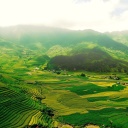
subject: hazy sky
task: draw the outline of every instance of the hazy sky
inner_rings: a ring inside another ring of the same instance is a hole
[[[103,32],[105,31],[109,31],[128,30],[128,0],[0,0],[0,26],[8,26],[22,24],[35,24],[59,27],[67,28],[72,29],[91,29]]]

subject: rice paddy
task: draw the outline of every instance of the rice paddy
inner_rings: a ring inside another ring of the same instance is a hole
[[[32,73],[32,75],[27,74],[27,70],[22,71],[18,70],[21,74],[20,74],[15,71],[15,74],[10,72],[11,73],[4,73],[4,75],[1,75],[0,92],[0,127],[9,128],[24,128],[29,126],[40,125],[47,128],[53,128],[56,120],[59,128],[59,124],[69,124],[70,126],[82,128],[89,125],[94,124],[102,128],[108,128],[106,127],[117,128],[128,128],[128,117],[127,113],[128,109],[128,87],[118,83],[125,82],[126,76],[119,80],[101,79],[103,74],[96,74],[94,78],[91,73],[85,77],[79,76],[80,72],[69,72],[68,75],[62,74],[57,74],[50,71],[36,71]],[[53,116],[49,116],[49,111],[45,108],[50,108],[54,112]]]

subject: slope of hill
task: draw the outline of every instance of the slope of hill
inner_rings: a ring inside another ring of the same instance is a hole
[[[111,37],[109,38],[113,38],[112,39],[125,45],[128,46],[128,31],[114,31],[116,32],[107,33],[105,34],[109,34],[107,35]]]
[[[79,51],[79,54],[74,54],[70,56],[57,56],[52,58],[48,64],[47,68],[48,67],[50,69],[54,69],[58,70],[63,69],[75,71],[83,70],[95,72],[128,72],[128,62],[125,62],[112,58],[110,55],[103,51],[98,48],[94,48],[89,50],[87,49],[85,49],[85,51],[81,53]]]
[[[96,43],[104,47],[110,48],[118,50],[127,50],[127,47],[113,40],[106,34],[101,33],[91,30],[76,31],[64,29],[54,28],[47,27],[41,26],[14,26],[16,27],[4,28],[0,29],[0,34],[2,37],[7,39],[16,43],[20,43],[22,45],[27,46],[31,46],[30,48],[36,47],[37,43],[39,46],[39,43],[42,47],[49,48],[55,45],[68,46],[69,48],[69,46],[83,42],[91,42]],[[32,46],[33,44],[34,46]]]
[[[108,71],[108,68],[112,67],[109,65],[116,65],[114,71],[116,70],[117,71],[123,69],[127,69],[126,63],[124,61],[128,61],[128,46],[125,45],[119,42],[118,42],[111,38],[111,36],[105,33],[101,33],[91,30],[76,31],[64,29],[57,28],[53,28],[41,26],[20,25],[22,26],[17,26],[4,28],[0,28],[0,38],[1,36],[0,45],[2,50],[0,51],[5,51],[9,50],[11,51],[11,55],[12,59],[14,54],[15,57],[19,57],[18,61],[23,61],[22,65],[28,67],[36,65],[39,66],[46,64],[50,59],[50,58],[55,57],[50,62],[50,63],[58,56],[62,55],[62,58],[65,56],[65,58],[69,56],[70,56],[69,59],[74,58],[75,64],[79,66],[77,59],[78,58],[80,57],[85,62],[81,65],[90,65],[90,67],[86,68],[83,66],[81,66],[85,68],[79,68],[85,70],[90,69],[95,71],[96,65],[105,65],[104,68],[107,68],[99,71]],[[97,47],[101,50],[94,50],[90,51],[90,49],[97,48]],[[107,59],[102,58],[102,54],[105,55]],[[9,52],[5,54],[9,57],[10,56],[10,52]],[[59,57],[57,57],[57,61],[60,58],[60,61],[63,60]],[[96,54],[99,57],[95,57]],[[122,60],[122,61],[118,61],[118,60]],[[103,64],[107,62],[107,64]],[[118,68],[123,67],[120,69]],[[111,71],[110,68],[109,71]],[[48,57],[45,56],[50,56]],[[89,57],[92,56],[91,58]],[[87,60],[89,59],[90,61]]]

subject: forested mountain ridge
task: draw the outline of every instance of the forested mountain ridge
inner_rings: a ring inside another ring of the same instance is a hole
[[[0,48],[2,52],[1,57],[5,56],[5,53],[8,58],[11,56],[13,58],[12,56],[17,57],[17,62],[22,60],[25,62],[22,62],[25,67],[46,65],[47,62],[49,68],[58,67],[57,61],[58,62],[59,62],[63,60],[63,66],[61,64],[61,68],[72,69],[84,70],[93,71],[106,71],[104,72],[111,71],[123,71],[127,70],[128,52],[128,47],[126,43],[122,43],[124,38],[125,42],[127,42],[128,40],[126,34],[127,33],[120,32],[122,36],[121,36],[120,40],[117,39],[119,34],[120,33],[102,33],[91,30],[72,30],[56,28],[47,27],[43,26],[22,25],[16,26],[15,26],[3,28],[0,28]],[[76,66],[74,67],[69,60],[72,60]],[[65,66],[67,67],[63,67],[65,62]],[[100,67],[98,68],[96,70],[96,67]],[[81,59],[81,61],[77,60]],[[68,67],[71,66],[71,68]],[[54,65],[57,64],[56,66]]]
[[[66,70],[77,71],[81,70],[99,72],[127,72],[128,70],[128,66],[127,68],[128,62],[126,62],[112,58],[110,55],[103,51],[99,49],[95,48],[93,48],[84,53],[75,54],[70,56],[62,56],[64,55],[53,57],[48,64],[48,68],[51,69],[61,70],[60,69]]]

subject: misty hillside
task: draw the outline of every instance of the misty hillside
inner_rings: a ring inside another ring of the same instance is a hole
[[[118,32],[120,31],[114,31],[116,32],[106,33],[109,35],[107,36],[111,36],[109,37],[118,42],[120,42],[125,45],[128,46],[128,31],[124,31]]]
[[[4,56],[5,57],[12,57],[13,61],[11,64],[14,65],[14,60],[18,62],[22,60],[22,63],[19,64],[24,67],[28,67],[35,66],[48,65],[48,68],[59,68],[59,67],[63,69],[74,70],[74,69],[79,70],[98,71],[103,72],[112,71],[127,72],[128,52],[128,46],[126,45],[128,41],[126,32],[118,33],[101,33],[91,30],[79,30],[77,31],[57,28],[53,28],[41,26],[29,26],[22,25],[18,26],[0,28],[0,43],[1,57],[5,64]]]
[[[65,29],[53,28],[41,26],[16,26],[14,27],[0,28],[0,36],[11,41],[16,41],[14,42],[19,43],[25,46],[29,46],[28,45],[32,46],[33,44],[36,48],[36,44],[33,43],[40,43],[47,48],[48,48],[54,45],[68,46],[76,44],[83,42],[91,42],[96,43],[100,45],[108,48],[112,48],[118,50],[122,49],[123,50],[127,50],[125,46],[121,45],[120,43],[115,41],[106,34],[104,34],[91,30],[80,30],[76,31]]]

